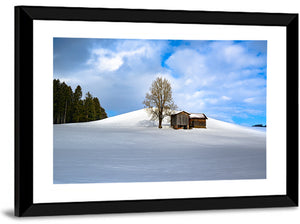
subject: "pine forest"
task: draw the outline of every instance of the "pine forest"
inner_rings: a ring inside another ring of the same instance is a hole
[[[82,89],[80,85],[77,86],[74,92],[71,87],[64,82],[62,82],[58,79],[53,79],[53,124],[71,123],[92,121],[107,118],[107,115],[104,108],[102,107],[98,98],[97,97],[93,97],[91,93],[87,92],[84,99],[82,99]]]

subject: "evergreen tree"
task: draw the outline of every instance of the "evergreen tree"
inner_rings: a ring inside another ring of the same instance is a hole
[[[100,107],[100,119],[104,119],[108,117],[106,112],[104,108],[102,107]]]
[[[53,84],[54,86],[53,99],[54,97],[54,123],[62,123],[64,118],[64,112],[65,100],[64,91],[65,87],[62,83],[61,84],[59,79],[56,80],[55,79]]]
[[[82,97],[82,89],[80,85],[79,84],[76,88],[73,97],[74,95],[73,102],[73,111],[72,122],[78,122],[82,120],[83,107],[83,103],[81,99]]]
[[[71,87],[69,86],[64,82],[61,85],[61,105],[59,109],[60,113],[60,123],[65,123],[70,121],[70,112],[72,109],[72,97],[73,93]]]
[[[69,122],[71,121],[72,107],[72,97],[73,93],[71,87],[67,85],[63,82],[62,84],[59,79],[54,79],[53,82],[53,122],[56,123],[64,123]]]
[[[80,100],[79,103],[79,122],[83,122],[87,121],[86,119],[84,105],[84,100]]]
[[[84,102],[84,112],[86,119],[86,121],[91,121],[95,120],[96,116],[95,106],[94,103],[92,94],[89,92],[87,92],[86,95]]]
[[[102,119],[107,118],[107,115],[104,109],[103,107],[102,109],[99,99],[96,97],[93,98],[93,99],[95,107],[95,115],[96,115],[95,119],[98,120]]]
[[[101,118],[101,112],[100,107],[101,109],[100,103],[98,99],[99,98],[94,97],[93,99],[93,103],[95,107],[95,120],[100,120]]]
[[[59,79],[54,79],[53,82],[53,123],[59,123],[59,109],[60,93],[60,83]]]
[[[83,122],[97,120],[107,118],[107,115],[105,111],[101,106],[98,98],[92,96],[90,92],[87,93],[84,100],[82,100],[82,89],[80,85],[78,85],[73,93],[71,86],[69,86],[64,82],[61,83],[59,79],[54,79],[53,82],[53,123],[55,124],[75,122]]]

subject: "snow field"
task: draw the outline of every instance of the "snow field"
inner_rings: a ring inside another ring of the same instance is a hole
[[[157,128],[157,122],[150,121],[145,109],[143,109],[98,121],[70,124],[54,125],[54,184],[69,183],[96,183],[129,182],[181,181],[206,180],[260,179],[266,178],[266,133],[209,118],[206,129],[176,130],[169,127],[169,123],[164,121],[162,130]]]

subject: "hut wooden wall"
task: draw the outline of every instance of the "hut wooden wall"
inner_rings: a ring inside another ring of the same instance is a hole
[[[174,128],[180,128],[182,126],[186,126],[186,128],[189,128],[189,115],[185,113],[181,113],[173,115],[171,117],[171,126]]]
[[[191,118],[190,121],[190,127],[193,128],[206,128],[206,119],[202,118]]]

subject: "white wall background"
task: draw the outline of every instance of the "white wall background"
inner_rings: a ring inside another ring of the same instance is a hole
[[[169,9],[201,10],[222,11],[276,12],[300,13],[300,0],[275,0],[271,1],[263,0],[246,0],[242,1],[236,0],[173,0],[150,0],[146,1],[134,0],[74,0],[70,1],[64,0],[48,0],[44,1],[32,0],[2,0],[0,4],[1,13],[0,58],[0,78],[1,76],[0,87],[1,106],[0,113],[0,170],[1,174],[0,197],[0,223],[14,223],[22,221],[29,223],[43,223],[47,222],[62,223],[144,223],[170,223],[174,224],[179,223],[245,223],[262,223],[266,222],[271,223],[299,223],[300,217],[300,209],[296,208],[243,209],[244,210],[238,210],[204,211],[180,212],[149,213],[135,214],[97,215],[51,217],[21,218],[13,217],[14,197],[14,5],[21,5],[65,6],[125,8]]]

